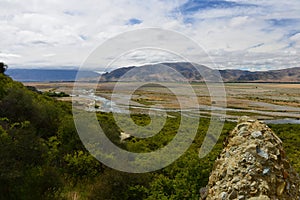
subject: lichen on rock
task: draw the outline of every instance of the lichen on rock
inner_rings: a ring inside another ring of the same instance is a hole
[[[246,117],[241,117],[238,122],[237,126],[233,130],[228,136],[225,146],[219,157],[215,162],[213,170],[209,178],[209,182],[206,188],[201,188],[200,199],[205,200],[219,200],[236,199],[241,200],[245,199],[258,200],[283,200],[287,199],[292,200],[300,200],[300,180],[299,176],[291,166],[285,154],[280,138],[263,122]]]

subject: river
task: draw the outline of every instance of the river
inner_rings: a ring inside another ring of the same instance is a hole
[[[231,116],[227,115],[225,116],[221,114],[219,117],[224,118],[229,121],[236,121],[238,114],[242,112],[247,113],[252,116],[253,114],[262,115],[266,115],[273,116],[275,119],[260,119],[269,124],[300,124],[300,117],[299,108],[296,108],[288,106],[280,106],[267,104],[263,104],[269,107],[273,106],[275,111],[268,111],[248,109],[222,108],[213,106],[199,105],[199,109],[171,109],[166,109],[159,107],[150,106],[146,106],[141,104],[137,105],[136,104],[129,107],[132,109],[136,109],[143,113],[147,113],[151,111],[157,114],[163,114],[175,112],[181,112],[185,116],[191,117],[195,117],[200,114],[201,117],[209,117],[209,116],[213,110],[213,114],[216,115],[218,110],[221,111],[232,112],[237,113],[237,116]],[[78,94],[73,96],[89,100],[93,102],[86,107],[86,110],[92,112],[107,112],[124,113],[129,114],[128,106],[123,104],[119,104],[103,97],[98,96],[91,90],[83,90]],[[287,110],[291,110],[294,112],[279,112],[281,111],[285,111]],[[95,103],[101,105],[98,107],[94,107]]]

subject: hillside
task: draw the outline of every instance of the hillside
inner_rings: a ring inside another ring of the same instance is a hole
[[[193,65],[189,63],[183,62],[179,62],[177,63],[165,63],[150,65],[146,65],[138,67],[133,66],[129,67],[119,68],[109,73],[103,74],[101,77],[101,81],[121,81],[118,79],[122,78],[122,81],[171,81],[169,82],[176,81],[186,81],[184,80],[193,81],[204,81],[204,76],[206,80],[213,79],[215,76],[214,71],[207,67],[202,65]]]
[[[200,188],[205,187],[208,183],[209,176],[213,168],[213,163],[221,152],[223,148],[222,143],[235,125],[230,122],[225,122],[221,136],[211,152],[205,158],[199,159],[199,149],[207,133],[209,119],[205,118],[200,119],[197,135],[190,147],[181,157],[169,166],[151,173],[137,174],[124,173],[107,167],[95,159],[83,146],[78,136],[73,120],[71,105],[66,102],[59,101],[46,95],[30,90],[23,85],[0,73],[0,183],[0,199],[44,200],[103,199],[145,200],[162,199],[187,199],[198,200],[200,196],[199,192]],[[174,137],[181,123],[182,119],[178,113],[170,113],[173,117],[168,117],[164,126],[155,136],[145,139],[137,138],[124,142],[119,141],[121,131],[114,119],[113,113],[97,112],[96,116],[104,132],[112,142],[125,150],[138,153],[151,152],[166,146]],[[287,124],[283,125],[273,125],[272,129],[282,139],[286,154],[296,170],[300,171],[299,150],[300,142],[299,131],[300,125],[294,124]],[[148,124],[150,119],[148,115],[140,114],[131,114],[132,119],[139,125]],[[190,131],[186,127],[184,131]]]
[[[72,199],[69,193],[73,190],[73,185],[79,185],[79,177],[86,180],[103,170],[100,163],[89,154],[84,148],[77,134],[71,113],[71,104],[59,101],[45,95],[25,87],[22,83],[14,81],[10,78],[0,73],[0,179],[0,199],[20,199],[24,200],[55,199]]]
[[[294,68],[290,68],[278,70],[262,71],[258,71],[250,72],[252,71],[234,70],[220,70],[221,75],[224,81],[227,82],[300,82],[300,67],[296,67]]]
[[[147,81],[151,80],[156,81],[181,81],[184,79],[174,73],[174,69],[181,74],[187,81],[194,82],[204,82],[204,76],[206,80],[215,80],[216,74],[217,76],[216,70],[213,70],[205,66],[196,64],[193,66],[192,64],[184,62],[180,62],[176,63],[163,63],[159,64],[147,65],[136,67],[135,66],[119,68],[109,73],[103,74],[100,81],[118,81],[120,77],[125,76],[124,81]],[[296,68],[291,68],[279,70],[261,71],[234,70],[232,69],[223,70],[219,70],[221,76],[224,82],[300,82],[300,67],[294,67]]]

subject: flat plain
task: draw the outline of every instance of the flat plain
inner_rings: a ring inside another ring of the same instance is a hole
[[[182,109],[186,110],[195,108],[193,100],[187,88],[192,88],[196,96],[200,106],[199,111],[203,116],[210,116],[210,107],[218,107],[218,102],[213,101],[207,85],[203,83],[182,84],[170,83],[140,84],[142,83],[127,82],[119,83],[116,89],[116,82],[97,83],[76,83],[77,87],[87,92],[92,92],[97,96],[102,97],[108,100],[113,100],[119,105],[126,105],[126,96],[130,95],[130,105],[134,107],[137,112],[141,112],[148,108],[159,108],[163,107],[167,109],[177,110]],[[226,119],[233,120],[242,115],[246,115],[254,117],[258,119],[266,120],[275,119],[290,119],[299,120],[300,116],[300,84],[263,83],[225,83],[224,88],[226,96],[221,98],[222,110],[226,110]],[[54,83],[24,83],[28,86],[33,86],[43,92],[47,91],[58,92],[64,92],[72,95],[74,87],[74,83],[68,82],[56,82]],[[76,100],[76,96],[60,98],[58,99],[66,101]],[[223,89],[223,85],[216,85],[209,90],[214,90]],[[103,102],[95,100],[95,104],[99,105],[100,111]],[[138,88],[136,84],[144,85]]]

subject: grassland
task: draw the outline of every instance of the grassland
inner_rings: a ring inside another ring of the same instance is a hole
[[[247,115],[255,117],[259,119],[280,119],[285,118],[300,119],[300,84],[282,84],[260,83],[225,83],[226,99],[226,119],[235,119],[239,116],[243,115]],[[130,105],[135,106],[148,107],[157,105],[162,106],[168,109],[189,109],[194,106],[189,95],[185,89],[188,86],[183,84],[177,85],[168,84],[171,89],[154,84],[150,85],[145,85],[137,89],[133,93],[132,90],[136,83],[123,83],[117,89],[113,89],[116,83],[112,82],[96,84],[90,83],[80,83],[80,88],[86,89],[97,88],[96,95],[109,99],[111,99],[112,92],[116,101],[120,104],[126,104],[123,99],[124,95],[131,95]],[[204,115],[208,115],[211,113],[206,109],[201,110],[201,106],[216,106],[212,100],[208,89],[206,85],[202,83],[193,83],[191,85],[197,96],[200,107],[200,113]],[[72,94],[73,84],[71,83],[27,83],[26,85],[33,86],[42,91],[54,91]],[[62,98],[60,100],[71,101],[70,97]],[[177,95],[171,92],[176,87]],[[178,101],[178,94],[180,94],[181,104]],[[101,102],[97,102],[101,106]]]

